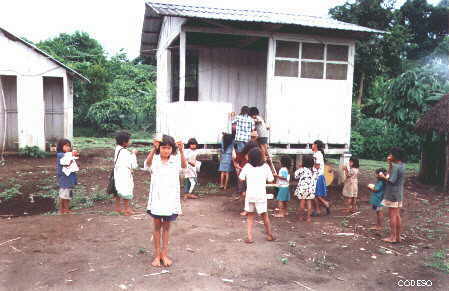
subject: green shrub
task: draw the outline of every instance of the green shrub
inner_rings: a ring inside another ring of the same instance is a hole
[[[40,150],[40,148],[36,146],[31,146],[33,147],[27,146],[25,147],[20,149],[19,152],[20,155],[23,156],[35,158],[44,158],[50,156],[50,153]]]
[[[351,139],[351,152],[359,158],[379,160],[384,160],[389,150],[393,147],[401,147],[407,152],[408,161],[413,162],[419,160],[420,153],[421,137],[416,134],[400,128],[396,125],[390,123],[384,120],[375,118],[366,118],[358,121],[357,125],[353,127]]]
[[[1,192],[0,193],[0,203],[11,199],[22,194],[20,190],[20,188],[23,186],[19,184],[17,184]]]
[[[125,124],[130,123],[130,120],[135,120],[135,105],[133,101],[129,99],[121,97],[114,97],[98,102],[91,106],[88,112],[88,117],[91,122],[95,125],[95,127],[103,132],[112,132],[120,129],[125,127]]]

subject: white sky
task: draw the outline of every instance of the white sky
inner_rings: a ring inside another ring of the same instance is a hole
[[[32,41],[36,42],[54,37],[63,32],[71,33],[77,30],[88,32],[91,36],[99,41],[110,55],[115,54],[123,47],[131,59],[137,57],[139,53],[142,24],[144,12],[144,0],[30,0],[0,0],[0,26],[19,36],[23,36]],[[152,0],[156,2],[186,3],[193,4],[206,5],[211,3],[215,6],[224,7],[261,8],[273,8],[281,10],[294,10],[306,15],[327,16],[328,9],[346,2],[345,0],[170,0]],[[436,4],[441,0],[428,0],[429,3]],[[398,7],[406,0],[397,0]]]

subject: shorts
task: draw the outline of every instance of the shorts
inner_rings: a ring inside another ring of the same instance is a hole
[[[257,140],[257,142],[261,145],[267,144],[268,142],[268,137],[258,137]]]
[[[399,208],[403,207],[403,205],[402,201],[397,201],[395,202],[384,199],[385,200],[381,200],[383,201],[381,202],[383,206],[390,208]]]
[[[240,141],[236,141],[234,142],[236,150],[237,153],[241,153],[245,147],[246,146],[246,142]]]
[[[376,211],[377,212],[382,211],[383,206],[382,208],[382,206],[378,206],[372,205],[372,209]]]
[[[249,202],[245,200],[245,205],[244,210],[247,212],[252,212],[250,213],[257,212],[257,214],[262,214],[267,212],[267,201],[261,202]]]
[[[173,214],[169,216],[165,216],[155,215],[151,213],[151,210],[147,210],[147,213],[152,217],[155,219],[159,219],[163,222],[171,222],[176,220],[178,216],[178,214]]]
[[[71,200],[73,197],[73,190],[69,188],[60,188],[59,191],[59,197],[60,199],[64,199]]]
[[[327,190],[326,183],[324,175],[319,175],[317,179],[316,185],[315,196],[318,197],[326,197],[327,195]]]

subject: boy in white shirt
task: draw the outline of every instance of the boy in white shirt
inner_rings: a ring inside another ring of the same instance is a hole
[[[274,241],[275,239],[272,234],[270,220],[267,211],[266,182],[274,182],[274,177],[268,165],[264,161],[261,150],[258,147],[253,149],[248,152],[248,163],[243,168],[239,176],[239,179],[247,182],[247,187],[245,199],[245,209],[248,218],[247,229],[248,236],[244,243],[254,243],[253,238],[252,230],[256,213],[262,216],[268,241]]]

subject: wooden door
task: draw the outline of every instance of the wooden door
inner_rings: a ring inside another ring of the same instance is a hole
[[[6,136],[5,149],[8,151],[18,151],[18,125],[17,102],[17,76],[0,76],[0,150],[2,149],[4,141],[5,134],[5,127],[6,129]],[[4,109],[6,104],[6,110]]]
[[[63,82],[63,78],[55,77],[44,77],[43,82],[44,97],[45,111],[45,136],[46,142],[55,143],[59,139],[64,138],[64,105]]]

